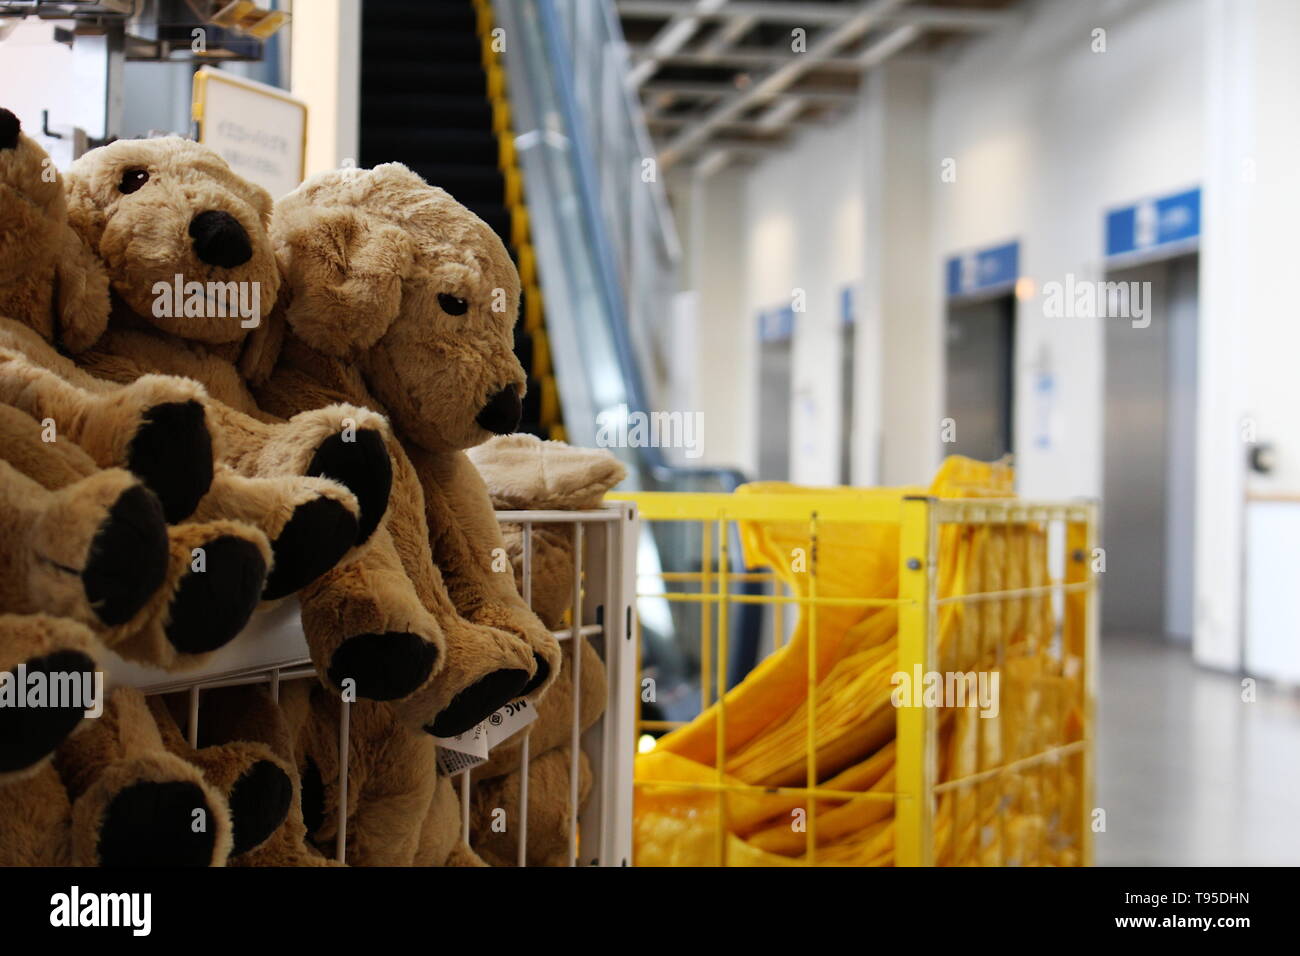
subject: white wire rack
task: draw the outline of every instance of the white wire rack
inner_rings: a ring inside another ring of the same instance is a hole
[[[586,755],[591,767],[592,786],[581,812],[569,814],[569,865],[630,866],[635,735],[636,654],[633,622],[639,518],[632,502],[609,502],[600,508],[586,511],[497,511],[498,521],[523,526],[523,597],[531,604],[532,578],[532,529],[539,525],[570,525],[573,530],[574,589],[572,627],[553,632],[564,648],[563,666],[571,669],[573,689],[569,776],[569,807],[579,808],[579,751]],[[197,746],[203,689],[265,683],[276,700],[281,681],[315,677],[300,626],[298,603],[292,598],[255,615],[247,628],[203,667],[180,676],[133,664],[110,655],[107,667],[111,683],[132,685],[149,694],[189,691],[189,715],[186,730],[191,746]],[[607,670],[607,698],[601,719],[583,733],[580,726],[582,656],[574,640],[575,628],[579,639],[592,643]],[[346,863],[349,706],[343,703],[339,731],[339,813],[336,858]],[[519,807],[513,808],[518,822],[517,864],[526,866],[527,850],[529,739],[525,736],[521,747]],[[469,841],[473,769],[459,774],[463,837]]]

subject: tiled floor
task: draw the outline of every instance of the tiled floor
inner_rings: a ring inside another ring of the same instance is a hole
[[[1104,639],[1101,660],[1097,800],[1106,811],[1106,832],[1096,834],[1096,862],[1100,865],[1300,865],[1300,692],[1259,682],[1254,703],[1243,703],[1240,678],[1196,668],[1184,646],[1133,638]]]

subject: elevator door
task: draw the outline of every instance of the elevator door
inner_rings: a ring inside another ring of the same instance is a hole
[[[948,308],[946,338],[946,421],[941,429],[942,454],[963,454],[981,460],[995,460],[1013,451],[1013,403],[1014,297],[1007,295],[976,303],[951,304]]]
[[[1107,632],[1189,640],[1192,629],[1192,569],[1194,516],[1197,296],[1197,258],[1193,255],[1109,273],[1108,282],[1141,283],[1143,301],[1149,303],[1149,325],[1137,328],[1130,317],[1105,317],[1105,428],[1102,544],[1107,566],[1103,575],[1102,624]]]

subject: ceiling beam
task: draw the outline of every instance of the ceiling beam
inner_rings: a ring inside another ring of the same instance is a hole
[[[813,120],[786,120],[774,127],[762,125],[762,117],[750,119],[742,119],[730,121],[717,127],[719,131],[742,133],[760,133],[771,135],[781,132],[782,128],[812,128],[823,124]],[[662,115],[647,120],[647,125],[652,129],[665,131],[684,128],[700,118],[695,116]]]
[[[907,0],[874,0],[868,4],[854,6],[855,13],[851,18],[816,35],[806,52],[791,55],[784,63],[741,91],[725,97],[712,108],[699,123],[683,130],[671,139],[660,153],[660,168],[669,168],[687,152],[706,140],[717,126],[740,117],[754,106],[769,102],[805,74],[849,44],[862,37],[886,15],[895,12]]]
[[[648,95],[669,94],[676,96],[717,99],[735,92],[737,88],[733,83],[714,83],[691,81],[680,81],[661,78],[646,84],[642,87],[642,92]],[[858,94],[852,89],[837,90],[796,87],[787,90],[782,96],[797,96],[810,102],[829,104],[853,103]]]
[[[773,49],[746,47],[729,49],[713,55],[706,55],[696,51],[680,51],[657,59],[660,65],[675,65],[699,67],[737,67],[743,69],[758,69],[780,65],[793,59],[787,43]],[[817,69],[839,72],[856,73],[861,70],[856,56],[830,56],[817,63]],[[631,45],[631,51],[635,54],[649,55],[646,45]]]
[[[700,47],[699,52],[706,56],[714,56],[722,53],[734,46],[759,20],[758,16],[749,15],[730,16],[707,42]]]
[[[628,77],[629,86],[634,89],[654,75],[664,57],[674,54],[688,43],[698,30],[705,16],[716,12],[726,4],[727,0],[695,0],[691,5],[680,4],[650,42],[648,54],[633,66]]]
[[[911,24],[927,28],[976,32],[998,29],[1021,21],[1022,15],[1017,10],[994,10],[916,5],[886,16],[881,20],[894,24]],[[846,22],[854,16],[854,6],[842,4],[789,2],[781,3],[737,2],[732,1],[724,11],[700,15],[707,19],[750,17],[757,21],[778,22],[809,25],[832,25]],[[647,19],[670,18],[682,14],[684,5],[678,0],[617,0],[616,7],[619,14],[626,17]]]

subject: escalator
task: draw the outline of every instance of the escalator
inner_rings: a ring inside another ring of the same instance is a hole
[[[477,213],[502,237],[519,267],[524,293],[515,349],[529,377],[523,430],[587,447],[600,446],[601,423],[625,414],[662,408],[663,384],[652,380],[671,350],[665,337],[679,281],[675,234],[663,187],[642,180],[643,157],[653,154],[639,106],[626,84],[627,55],[612,0],[367,0],[362,9],[361,164],[400,161]],[[641,600],[642,641],[647,670],[676,702],[643,709],[649,719],[688,720],[698,709],[699,623],[684,616],[687,605],[650,596]],[[625,490],[731,492],[744,478],[734,470],[680,467],[658,447],[610,447],[629,469]],[[657,524],[646,532],[639,560],[649,569],[700,570],[702,543],[698,530]],[[756,662],[761,624],[756,605],[743,605],[731,620],[729,676],[733,684]],[[733,570],[742,572],[738,534],[732,529]]]
[[[502,70],[493,46],[490,4],[467,0],[373,0],[362,5],[362,49],[360,163],[367,168],[385,162],[401,162],[472,210],[502,238],[520,270],[523,292],[514,349],[529,377],[520,430],[547,439],[564,437],[548,347],[535,263]]]

